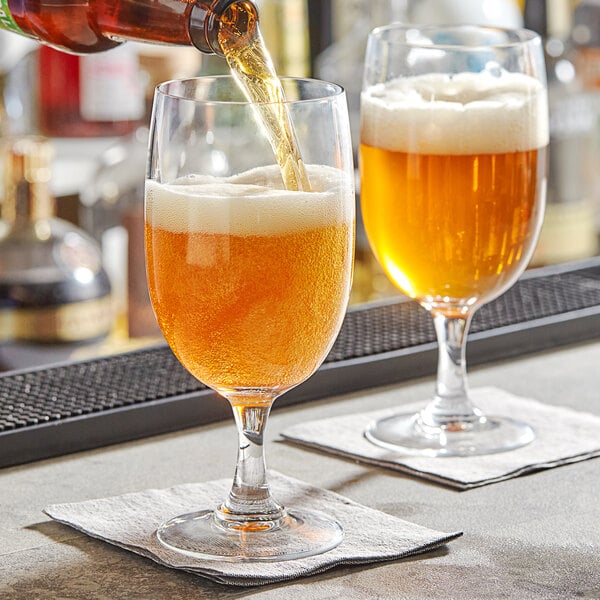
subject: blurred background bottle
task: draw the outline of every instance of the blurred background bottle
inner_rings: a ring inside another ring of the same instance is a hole
[[[572,38],[575,50],[575,63],[584,86],[590,90],[600,90],[600,0],[579,0],[574,12]]]
[[[130,339],[158,334],[158,328],[150,305],[146,285],[143,232],[143,193],[147,146],[147,128],[139,128],[132,135],[119,139],[98,156],[93,176],[80,193],[79,223],[101,246],[102,261],[111,281],[115,318],[113,326],[113,341],[116,349],[120,343],[125,345]]]
[[[591,95],[584,88],[582,79],[574,63],[570,41],[573,21],[570,0],[527,0],[525,7],[525,25],[539,33],[543,39],[547,71],[550,121],[549,175],[546,212],[540,237],[532,265],[554,264],[594,256],[598,250],[598,239],[595,222],[595,204],[593,194],[594,181],[599,165],[595,148],[596,140],[596,118]]]
[[[99,248],[88,235],[74,225],[55,216],[54,201],[49,192],[50,171],[52,148],[49,141],[35,136],[2,139],[3,187],[2,215],[8,226],[8,231],[0,240],[0,367],[4,369],[21,368],[69,359],[84,348],[101,340],[111,330],[113,319],[110,282],[103,268]]]
[[[68,54],[43,45],[39,49],[38,65],[39,107],[39,130],[43,135],[55,137],[97,137],[126,135],[132,132],[145,116],[144,89],[140,73],[138,56],[133,46],[125,44],[109,52],[84,56]]]
[[[593,105],[596,127],[594,154],[592,159],[591,170],[594,177],[592,194],[594,198],[596,229],[600,238],[600,0],[581,0],[576,6],[573,19],[572,40],[574,52],[574,63],[585,91],[590,97]]]
[[[273,60],[276,72],[281,75],[301,77],[307,77],[311,76],[310,53],[310,42],[308,5],[307,0],[256,0],[256,4],[259,11],[261,31]]]

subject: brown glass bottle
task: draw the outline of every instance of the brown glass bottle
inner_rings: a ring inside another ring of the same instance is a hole
[[[244,37],[246,33],[255,26],[257,15],[256,7],[248,0],[81,0],[74,2],[51,0],[0,0],[0,26],[34,38],[42,42],[66,51],[84,54],[104,51],[114,47],[127,40],[132,40],[177,45],[193,45],[205,53],[223,54],[218,41],[219,30],[226,24],[228,35]]]

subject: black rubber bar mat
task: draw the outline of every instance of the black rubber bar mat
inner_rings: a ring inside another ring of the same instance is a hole
[[[208,423],[232,417],[227,402],[198,382],[182,368],[166,345],[138,351],[86,361],[0,375],[0,466],[8,466]],[[600,258],[580,263],[530,271],[508,292],[476,313],[470,331],[467,355],[469,366],[600,337]],[[434,373],[437,361],[437,349],[431,317],[414,302],[395,299],[349,309],[339,336],[323,366],[306,382],[278,399],[275,408],[310,400],[387,384]]]

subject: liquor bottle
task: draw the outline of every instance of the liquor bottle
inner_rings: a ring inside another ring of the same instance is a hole
[[[592,177],[595,169],[591,167],[595,141],[595,119],[591,97],[583,88],[582,82],[573,62],[569,39],[571,32],[572,14],[569,0],[527,0],[524,13],[525,25],[543,37],[548,83],[550,129],[549,172],[546,213],[537,248],[532,261],[533,266],[577,260],[595,255],[598,249],[598,242],[594,220],[594,204],[592,196]]]
[[[256,8],[249,0],[159,0],[141,2],[137,0],[86,0],[68,3],[51,0],[0,0],[0,27],[34,38],[44,43],[72,53],[87,54],[108,50],[127,40],[132,40],[175,45],[193,45],[206,54],[223,54],[219,40],[220,31],[225,25],[227,34],[244,43],[246,33],[253,30],[258,19]]]
[[[113,334],[114,340],[125,344],[137,338],[158,337],[160,333],[150,302],[146,279],[144,245],[144,179],[148,142],[148,130],[140,127],[134,134],[121,138],[99,156],[98,166],[89,185],[82,191],[79,222],[99,244],[102,251],[103,263],[111,281],[116,318]]]
[[[4,195],[2,207],[3,217],[9,225],[8,233],[0,240],[0,366],[6,370],[66,360],[81,346],[98,342],[110,331],[113,321],[110,282],[102,266],[99,248],[88,235],[70,223],[55,217],[54,202],[48,190],[52,149],[49,141],[38,137],[5,138],[2,142],[3,182]]]
[[[587,89],[594,90],[600,90],[600,0],[580,0],[574,12],[573,21],[572,39],[575,47],[575,62],[583,82]]]
[[[309,20],[307,0],[257,0],[257,4],[261,18],[261,31],[277,72],[287,76],[306,77],[310,75],[310,47],[308,18]]]
[[[585,90],[592,99],[596,124],[596,131],[594,152],[589,164],[589,171],[593,177],[593,194],[595,209],[596,230],[600,238],[600,173],[598,168],[600,164],[600,0],[580,0],[574,12],[572,34],[571,38],[574,46],[574,62]]]
[[[38,66],[39,111],[38,124],[41,134],[52,137],[100,137],[125,135],[133,132],[145,114],[144,89],[137,53],[131,44],[125,44],[110,52],[79,56],[65,53],[44,45],[39,47]]]

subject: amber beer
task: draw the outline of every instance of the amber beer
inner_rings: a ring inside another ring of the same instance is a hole
[[[221,392],[256,388],[289,389],[309,377],[324,359],[341,324],[348,298],[351,275],[353,229],[353,192],[347,176],[336,169],[325,167],[309,170],[313,192],[273,191],[281,182],[277,167],[268,167],[223,180],[197,177],[175,185],[163,185],[148,180],[146,188],[146,243],[149,289],[162,331],[182,364],[201,381]]]
[[[453,77],[448,91],[448,76],[430,75],[394,81],[368,89],[363,93],[360,155],[362,215],[371,245],[388,275],[403,292],[429,306],[452,312],[458,308],[489,301],[513,284],[523,262],[529,262],[543,218],[547,132],[545,99],[542,86],[533,78],[505,73],[500,79],[487,75],[465,74]]]

